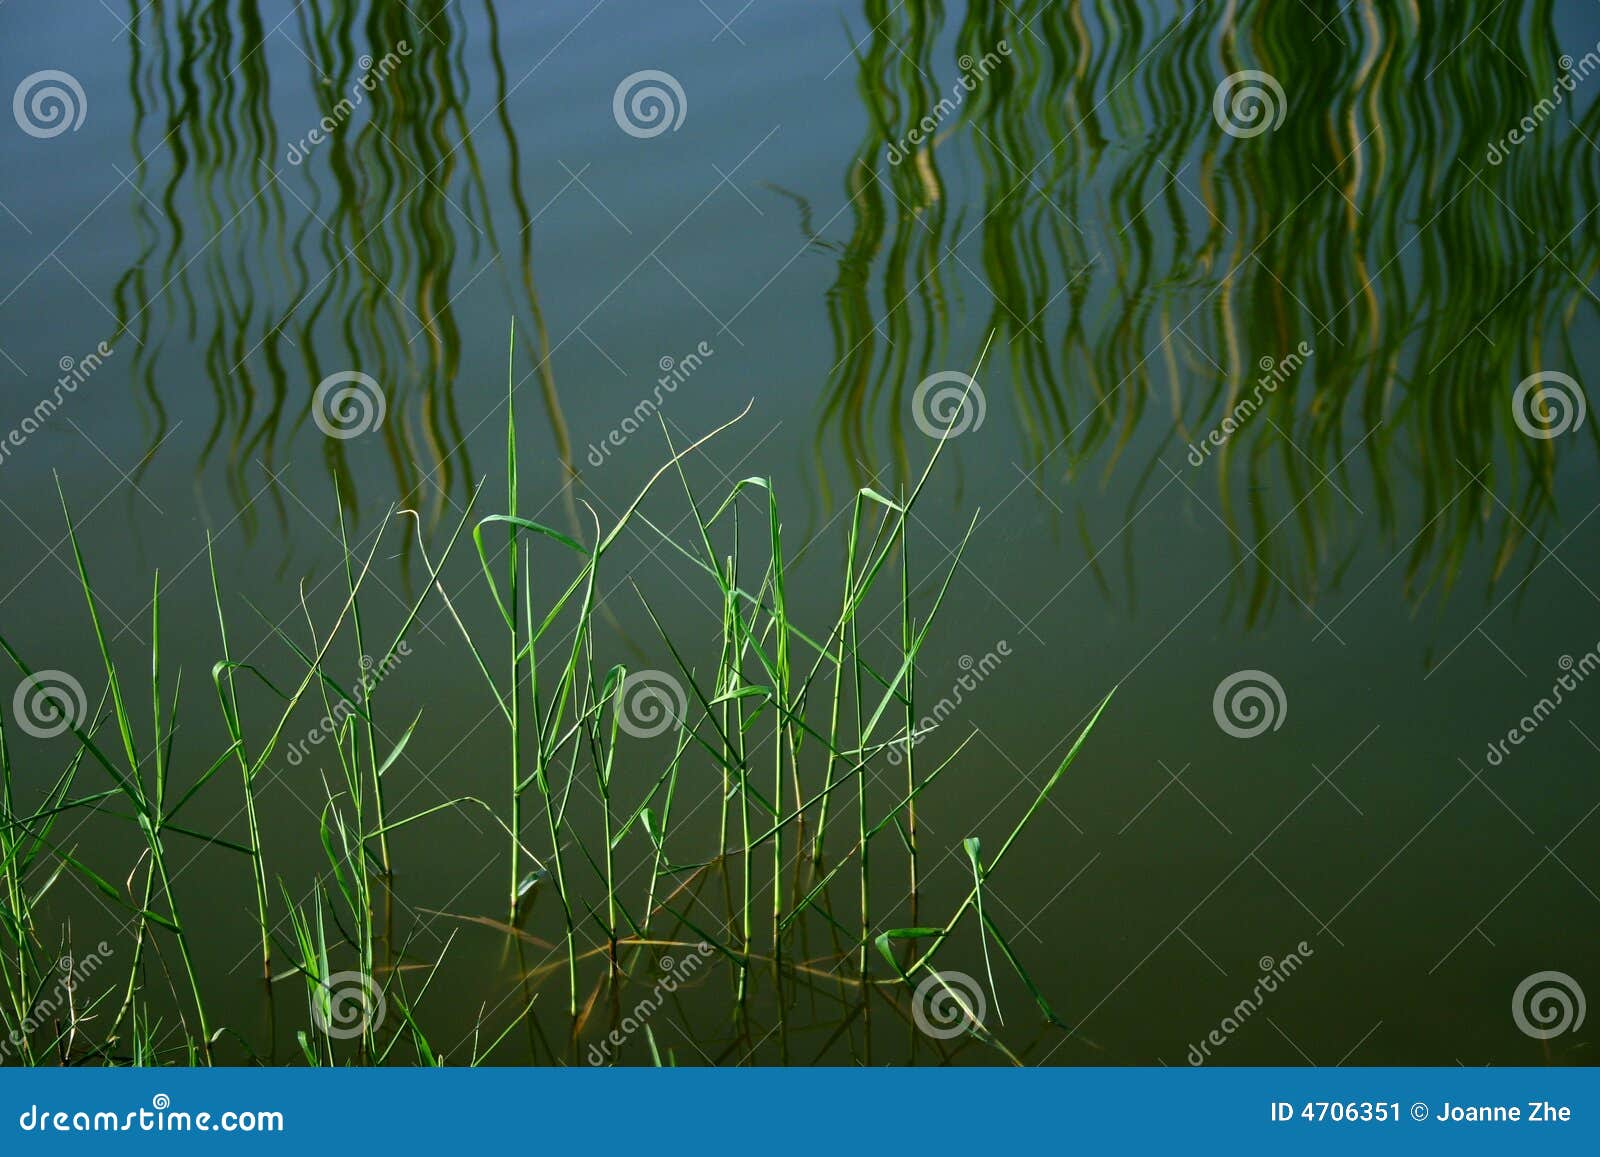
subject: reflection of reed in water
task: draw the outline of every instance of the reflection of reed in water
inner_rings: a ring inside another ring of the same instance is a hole
[[[837,351],[816,450],[836,438],[857,485],[884,435],[903,479],[910,390],[931,371],[965,367],[971,351],[950,347],[948,305],[953,284],[980,284],[968,315],[996,330],[1008,361],[988,376],[990,410],[1012,414],[1029,470],[1110,472],[1131,448],[1142,458],[1124,522],[1177,476],[1218,509],[1240,565],[1234,590],[1251,622],[1286,595],[1306,604],[1348,561],[1361,516],[1346,498],[1354,472],[1388,541],[1403,543],[1412,593],[1449,588],[1481,538],[1495,581],[1517,559],[1533,566],[1555,516],[1553,473],[1558,454],[1595,446],[1596,423],[1563,440],[1528,439],[1513,422],[1512,388],[1536,369],[1576,366],[1569,340],[1600,260],[1594,229],[1575,228],[1599,202],[1587,139],[1600,132],[1600,111],[1589,101],[1575,126],[1547,124],[1499,167],[1486,162],[1487,149],[1549,92],[1559,69],[1550,0],[1508,5],[1474,0],[1451,11],[1490,44],[1429,35],[1414,11],[1367,4],[1315,6],[1327,30],[1311,36],[1305,6],[1261,3],[1204,6],[1157,21],[1133,0],[1097,5],[973,0],[935,69],[940,4],[865,2],[869,33],[855,59],[869,128],[845,174],[854,222],[828,303]],[[1251,68],[1272,74],[1286,92],[1278,127],[1249,136],[1225,133],[1212,108],[1222,78]],[[1316,353],[1207,459],[1205,473],[1185,463],[1187,448],[1254,392],[1264,360],[1280,361],[1304,340]],[[962,71],[1004,43],[1010,51],[950,114],[951,54]],[[966,209],[950,204],[941,172],[972,169],[982,187]],[[932,138],[906,149],[909,133],[935,119]]]
[[[267,496],[283,517],[286,489],[276,481],[290,439],[303,431],[317,437],[350,513],[358,512],[343,440],[321,437],[311,422],[313,390],[327,375],[357,369],[379,382],[389,416],[378,431],[404,504],[439,513],[472,477],[454,397],[462,351],[454,299],[494,263],[513,313],[524,313],[525,355],[540,367],[542,391],[563,462],[570,460],[532,268],[532,218],[521,187],[520,154],[503,101],[508,92],[494,5],[486,0],[487,72],[495,78],[496,118],[508,162],[509,196],[492,200],[473,134],[492,118],[468,119],[467,34],[460,6],[436,0],[406,5],[309,2],[296,7],[294,27],[264,28],[258,7],[195,0],[185,5],[130,3],[135,156],[144,158],[131,176],[141,255],[116,286],[119,329],[141,339],[133,359],[150,420],[152,453],[173,427],[176,404],[160,392],[162,347],[181,334],[201,350],[215,405],[197,477],[220,457],[229,500],[248,532],[256,525],[255,501]],[[315,93],[316,117],[338,126],[318,139],[285,139],[291,122],[275,118],[267,60],[272,31],[306,58],[293,82]],[[518,237],[501,248],[508,228]]]
[[[852,488],[866,483],[877,452],[870,419],[881,405],[894,412],[902,411],[907,378],[913,381],[933,369],[941,352],[932,344],[947,328],[941,247],[948,209],[931,150],[917,153],[905,163],[889,167],[884,151],[902,134],[898,123],[908,107],[929,107],[938,100],[932,82],[932,43],[943,21],[940,5],[897,5],[885,0],[865,0],[865,16],[874,32],[857,51],[858,89],[868,114],[869,128],[845,175],[857,227],[840,252],[838,275],[827,297],[827,311],[838,356],[825,403],[824,429],[835,424],[849,464]],[[885,309],[881,324],[875,323],[870,290],[873,261],[886,252],[882,288],[892,307]],[[902,478],[909,473],[905,442],[895,439],[895,468]],[[916,296],[923,337],[917,340],[913,315],[903,308],[910,296]],[[821,468],[824,435],[818,434],[818,475],[828,499],[826,471]]]

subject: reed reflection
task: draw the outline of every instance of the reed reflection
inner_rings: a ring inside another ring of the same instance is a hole
[[[1470,559],[1485,559],[1491,588],[1512,569],[1535,565],[1557,521],[1555,471],[1562,456],[1600,448],[1594,423],[1563,439],[1528,438],[1516,425],[1511,399],[1517,383],[1540,369],[1575,369],[1574,333],[1593,318],[1599,244],[1583,223],[1599,203],[1591,141],[1600,130],[1596,101],[1572,100],[1573,124],[1548,124],[1495,164],[1492,151],[1574,65],[1554,38],[1554,4],[1473,2],[1451,9],[1488,44],[1426,34],[1414,9],[1359,3],[1299,5],[1252,3],[1183,7],[1152,20],[1147,5],[973,1],[948,33],[942,4],[867,1],[855,68],[869,126],[843,176],[852,220],[828,302],[836,351],[815,452],[839,445],[851,485],[868,482],[879,445],[892,446],[896,482],[908,478],[909,391],[932,371],[969,367],[951,337],[955,321],[980,317],[997,335],[988,409],[1014,421],[1027,467],[1058,503],[1072,501],[1090,554],[1107,545],[1089,538],[1084,490],[1061,483],[1133,471],[1124,524],[1164,486],[1188,486],[1218,512],[1237,562],[1233,595],[1252,624],[1286,599],[1308,607],[1348,562],[1368,521],[1400,552],[1411,592],[1448,591]],[[1251,68],[1282,79],[1281,122],[1252,136],[1227,132],[1212,103],[1221,79]],[[1246,402],[1251,416],[1191,466],[1188,450]],[[951,191],[947,169],[979,173]],[[1260,389],[1293,356],[1305,364]]]
[[[1509,148],[1506,136],[1565,75],[1551,0],[1466,4],[1473,44],[1428,34],[1417,11],[1372,4],[1174,6],[975,0],[961,9],[925,0],[863,0],[853,72],[867,127],[843,168],[849,232],[818,238],[805,197],[789,190],[806,234],[835,269],[823,303],[834,351],[813,449],[825,507],[846,487],[908,480],[925,447],[905,440],[915,385],[970,356],[952,334],[994,329],[990,421],[1014,423],[1024,461],[1094,556],[1117,534],[1135,559],[1136,515],[1161,488],[1188,487],[1217,512],[1238,565],[1232,594],[1251,623],[1285,600],[1305,608],[1343,571],[1370,521],[1397,551],[1414,595],[1449,590],[1470,560],[1485,559],[1491,582],[1536,562],[1556,517],[1557,463],[1598,447],[1595,422],[1558,441],[1524,437],[1508,400],[1516,383],[1541,370],[1574,368],[1573,335],[1591,316],[1600,249],[1584,223],[1597,202],[1590,142],[1600,131],[1595,101],[1574,97],[1565,116]],[[138,337],[131,355],[153,454],[173,430],[176,353],[198,347],[213,401],[197,476],[216,466],[248,534],[266,509],[284,524],[294,497],[278,479],[324,377],[359,367],[386,388],[390,415],[380,435],[401,501],[437,516],[466,497],[473,474],[455,396],[464,343],[457,298],[481,277],[500,282],[569,478],[576,478],[535,274],[532,225],[494,3],[470,30],[462,4],[301,4],[285,25],[267,27],[257,3],[130,3],[131,213],[140,253],[116,284],[117,334]],[[1213,103],[1221,79],[1253,69],[1282,85],[1281,122],[1250,136],[1226,132]],[[277,35],[304,59],[277,89],[315,94],[317,116],[338,127],[317,141],[288,137],[266,61],[285,59]],[[350,514],[360,511],[343,441],[317,439]],[[1094,519],[1107,479],[1128,476],[1121,520]],[[492,113],[468,115],[469,76],[492,75]],[[1190,450],[1244,406],[1250,417],[1190,465]],[[1262,395],[1261,380],[1293,356],[1303,363]]]
[[[523,192],[520,149],[505,104],[508,88],[495,5],[485,0],[482,42],[470,46],[463,6],[438,0],[409,5],[307,2],[294,9],[295,36],[264,26],[259,4],[129,2],[134,220],[143,248],[116,285],[117,337],[132,331],[141,341],[134,355],[149,431],[149,459],[175,426],[163,346],[200,347],[214,406],[196,477],[219,463],[228,498],[247,534],[256,531],[262,505],[285,524],[294,493],[280,480],[291,440],[311,425],[314,388],[330,374],[358,368],[383,386],[388,416],[379,433],[401,502],[438,516],[452,503],[464,503],[473,473],[454,394],[463,352],[457,298],[480,277],[498,278],[522,336],[519,354],[535,366],[560,457],[571,475],[570,452],[532,265],[533,219]],[[287,84],[315,95],[316,113],[305,134],[290,140],[283,115],[274,113],[268,50],[275,31],[304,57],[304,69]],[[360,510],[343,440],[317,439],[351,517]],[[469,74],[492,76],[496,116],[468,118]],[[498,155],[493,170],[507,186],[496,190],[479,156],[485,136]]]

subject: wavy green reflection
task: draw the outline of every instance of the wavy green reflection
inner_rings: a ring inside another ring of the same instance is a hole
[[[1347,565],[1360,524],[1374,519],[1399,551],[1413,596],[1450,588],[1473,553],[1489,558],[1490,587],[1511,567],[1534,566],[1557,519],[1554,474],[1560,455],[1600,450],[1597,422],[1562,440],[1524,437],[1513,419],[1512,388],[1534,371],[1574,367],[1573,332],[1593,320],[1600,244],[1584,223],[1596,206],[1597,103],[1576,101],[1577,123],[1549,123],[1496,166],[1488,154],[1564,74],[1551,0],[1518,5],[1478,0],[1451,6],[1451,28],[1475,29],[1489,44],[1473,51],[1408,5],[1255,3],[1186,5],[1160,18],[1138,1],[973,0],[951,33],[938,3],[867,1],[855,65],[868,128],[843,176],[852,223],[827,305],[836,349],[816,449],[839,446],[852,484],[863,482],[886,444],[900,482],[908,476],[908,391],[931,371],[967,367],[970,350],[952,348],[952,312],[997,332],[989,407],[1012,419],[1027,470],[1084,510],[1084,501],[1058,480],[1132,469],[1125,549],[1132,551],[1133,519],[1159,488],[1182,483],[1217,508],[1239,565],[1232,594],[1253,623],[1286,597],[1307,606]],[[1228,134],[1212,109],[1222,79],[1247,68],[1272,74],[1285,92],[1281,124],[1254,136]],[[1194,470],[1185,451],[1255,391],[1259,378],[1304,341],[1315,353]]]

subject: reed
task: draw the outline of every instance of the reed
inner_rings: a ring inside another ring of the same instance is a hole
[[[1052,1022],[1057,1022],[994,921],[987,899],[995,872],[1082,746],[1089,727],[992,857],[974,833],[963,842],[973,890],[942,925],[918,924],[922,845],[916,805],[966,745],[932,767],[913,762],[916,665],[972,537],[970,526],[942,573],[920,577],[912,566],[912,514],[950,435],[937,440],[917,481],[895,498],[863,487],[851,506],[837,610],[814,632],[797,618],[797,572],[772,481],[745,477],[713,503],[694,490],[686,467],[730,422],[681,447],[666,433],[668,459],[608,527],[593,510],[585,540],[520,513],[515,389],[507,394],[505,513],[474,514],[484,488],[477,487],[435,558],[415,510],[392,511],[359,554],[339,517],[343,591],[336,614],[320,624],[302,588],[293,631],[246,600],[230,598],[206,543],[221,655],[211,672],[228,744],[195,775],[175,747],[181,672],[169,690],[162,662],[159,577],[150,602],[149,720],[141,726],[99,621],[93,584],[69,514],[68,532],[106,682],[101,707],[69,728],[76,744],[66,768],[31,810],[16,797],[6,722],[0,717],[0,927],[5,931],[0,1014],[8,1026],[26,1022],[44,973],[40,902],[62,875],[77,874],[131,913],[132,949],[116,1013],[93,1035],[76,1015],[65,1032],[26,1034],[25,1062],[59,1057],[210,1062],[223,1035],[255,1054],[243,1034],[211,1017],[205,998],[229,981],[200,975],[173,883],[170,841],[181,836],[245,858],[262,968],[272,988],[297,977],[305,986],[309,1024],[295,1036],[306,1064],[444,1061],[422,1028],[421,1006],[445,953],[421,964],[393,926],[394,832],[451,811],[487,814],[505,836],[506,918],[474,917],[518,946],[543,945],[559,963],[525,969],[524,979],[560,971],[575,1040],[599,993],[583,994],[584,974],[597,962],[614,993],[643,951],[693,934],[732,968],[735,1007],[746,1001],[757,964],[793,980],[814,975],[802,938],[813,917],[831,929],[837,963],[852,962],[858,991],[916,985],[969,913],[991,989],[994,943]],[[424,716],[392,729],[378,712],[371,667],[386,672],[429,606],[453,623],[506,733],[506,795],[499,808],[465,795],[395,819],[385,795]],[[599,605],[628,531],[691,562],[719,607],[714,671],[699,676],[687,627],[657,615],[650,591],[632,588],[671,662],[670,671],[637,672],[606,657],[617,645]],[[293,719],[317,708],[331,722],[315,831],[328,869],[302,901],[267,866],[263,832],[258,789]],[[50,837],[63,815],[112,805],[142,833],[145,853],[123,890]],[[387,645],[376,649],[363,594],[393,524],[413,527],[426,574]],[[178,815],[230,763],[241,771],[244,843],[179,826]],[[497,645],[473,630],[457,604],[471,593],[445,576],[469,524],[477,564],[470,585],[486,593],[504,634]],[[886,856],[904,855],[912,926],[883,929],[871,888],[879,845]],[[180,964],[179,1026],[161,1031],[149,1011],[160,999],[145,948],[171,941]],[[242,600],[261,621],[276,660],[237,660],[229,607]],[[689,533],[674,536],[645,513],[645,501],[670,474],[680,483]],[[344,1036],[324,1031],[345,1012],[348,960],[368,1002],[394,1010]],[[687,789],[718,795],[714,844],[705,848],[674,802]],[[728,883],[728,920],[721,928],[694,913],[692,891],[714,870]],[[536,895],[553,891],[559,903],[559,946],[524,931]],[[639,712],[646,676],[674,686],[644,739]],[[904,780],[885,797],[873,771],[893,749],[905,762]],[[840,878],[856,880],[856,911],[848,924],[832,908]],[[839,830],[834,796],[854,800],[854,832]],[[532,997],[485,1051],[473,1031],[475,1063],[527,1016]],[[1015,1059],[973,1011],[972,1035]],[[575,804],[574,787],[586,781],[599,805],[589,814]],[[3,633],[0,645],[25,678],[34,670]],[[77,780],[97,767],[110,786],[83,794]],[[535,847],[529,845],[529,804],[544,817]],[[930,941],[902,959],[893,948]],[[891,970],[874,968],[874,946]]]

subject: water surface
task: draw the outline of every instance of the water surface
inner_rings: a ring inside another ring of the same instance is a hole
[[[37,663],[79,676],[93,705],[105,686],[67,544],[55,479],[76,516],[114,652],[134,670],[149,662],[151,570],[162,569],[163,665],[188,672],[179,752],[196,775],[226,743],[207,676],[219,653],[204,545],[212,535],[238,653],[293,678],[294,658],[262,618],[303,633],[300,591],[327,615],[342,599],[341,519],[362,556],[378,542],[369,613],[391,632],[426,584],[416,526],[437,551],[481,479],[504,508],[507,336],[513,324],[521,512],[593,540],[586,505],[614,520],[677,444],[751,410],[689,467],[706,494],[760,474],[783,495],[785,541],[805,548],[791,595],[797,620],[832,621],[852,494],[914,486],[949,415],[917,387],[988,358],[914,518],[920,608],[955,574],[915,680],[928,705],[959,698],[917,750],[930,764],[972,738],[918,812],[922,867],[914,913],[903,862],[884,853],[873,931],[944,918],[971,887],[963,837],[998,846],[1100,699],[1119,689],[1086,748],[992,881],[993,915],[1066,1028],[1045,1025],[1015,972],[988,981],[977,935],[951,942],[939,964],[975,976],[1025,1063],[1185,1063],[1214,1030],[1216,1064],[1585,1063],[1591,1026],[1537,1040],[1508,1009],[1523,978],[1551,970],[1600,993],[1600,684],[1578,680],[1600,657],[1600,421],[1576,412],[1597,373],[1600,19],[1590,6],[1526,3],[972,3],[548,4],[131,3],[99,9],[17,0],[0,8],[8,92],[40,69],[65,70],[82,86],[83,124],[53,137],[0,130],[0,427],[15,431],[0,467],[0,630]],[[453,809],[393,835],[392,965],[439,971],[422,1007],[436,1049],[458,1062],[537,1000],[492,1060],[576,1063],[651,990],[649,958],[615,995],[589,974],[596,1005],[576,1034],[545,954],[473,919],[504,917],[505,841],[484,817]],[[979,1041],[920,1034],[903,990],[862,993],[838,926],[816,918],[738,1006],[725,961],[698,974],[650,1023],[679,1063],[987,1063],[1005,1058]],[[424,712],[391,783],[390,808],[409,815],[461,796],[503,798],[508,740],[454,621],[433,605],[385,689],[395,729]],[[176,879],[229,1060],[297,1060],[304,985],[260,985],[249,871],[225,849],[189,844]],[[687,559],[643,532],[602,596],[614,657],[640,669],[674,665],[634,586],[704,664],[714,663],[719,610]],[[270,770],[261,798],[270,870],[300,904],[327,874],[318,835],[325,753]],[[125,820],[81,813],[54,840],[121,887],[140,846]],[[344,371],[379,383],[386,414],[360,438],[328,437],[314,391]],[[71,875],[48,912],[81,946],[125,928],[128,917]],[[674,128],[617,115],[618,86],[643,69],[671,75]],[[71,748],[15,735],[21,792],[40,798]],[[188,823],[237,838],[243,823],[234,782],[197,798]],[[1237,672],[1268,692],[1265,730],[1213,706]],[[715,833],[718,785],[705,777],[678,800],[683,833]],[[719,869],[694,878],[691,910],[710,927],[729,918]],[[652,497],[651,522],[692,547],[681,494]],[[620,783],[646,791],[671,747],[644,744]],[[1290,953],[1303,963],[1248,1017],[1235,1010]],[[558,915],[538,897],[525,930],[555,940]],[[181,1004],[153,974],[150,999],[169,1025]],[[1547,408],[1519,385],[1538,375],[1569,407]],[[884,606],[862,630],[899,636],[898,613]],[[636,1033],[612,1059],[649,1063]],[[493,626],[481,588],[464,615]]]

